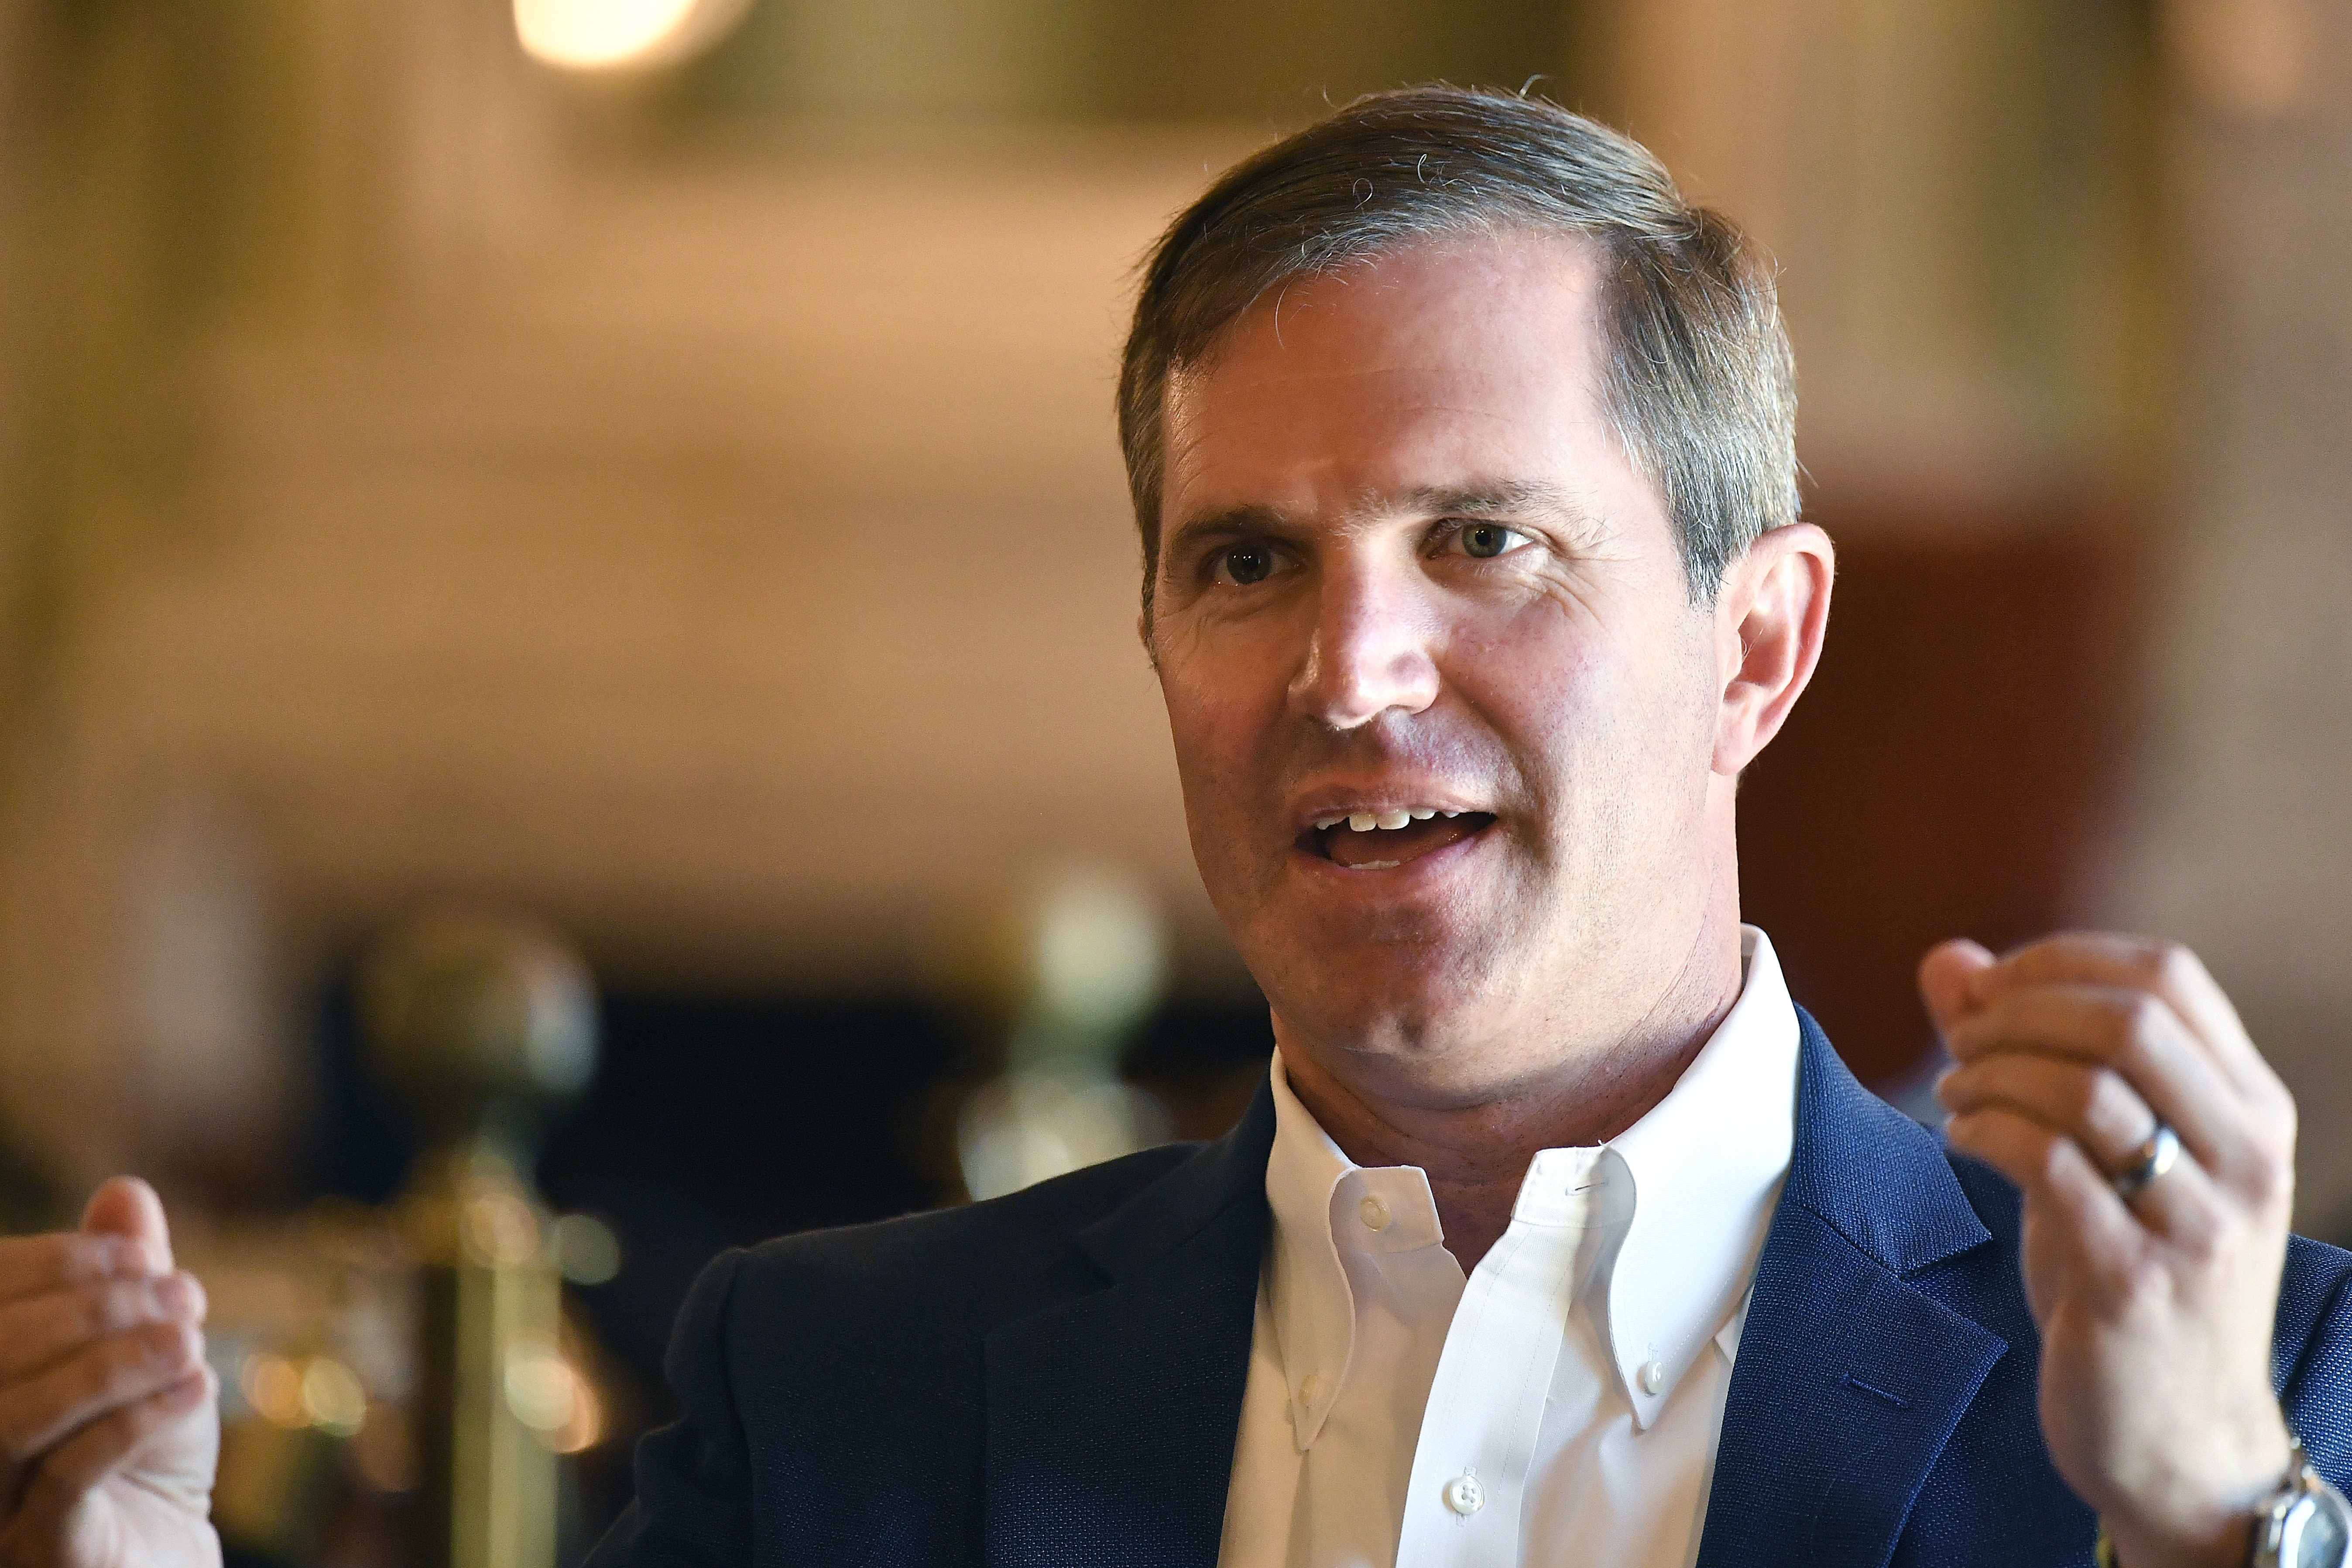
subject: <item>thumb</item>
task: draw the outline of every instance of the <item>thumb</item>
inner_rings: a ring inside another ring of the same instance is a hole
[[[1975,1009],[1973,981],[1996,963],[1991,952],[1981,945],[1968,939],[1953,939],[1938,944],[1925,955],[1918,969],[1918,984],[1930,1019],[1939,1035],[1948,1035],[1950,1029]]]
[[[81,1229],[87,1234],[118,1236],[141,1245],[149,1268],[155,1273],[168,1273],[173,1267],[166,1215],[160,1199],[148,1183],[135,1176],[117,1176],[101,1184],[91,1197],[82,1215]]]

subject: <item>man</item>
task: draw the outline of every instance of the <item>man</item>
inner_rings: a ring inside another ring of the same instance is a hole
[[[681,1315],[671,1367],[687,1415],[640,1451],[640,1497],[595,1556],[602,1567],[739,1563],[1434,1564],[2084,1563],[2100,1530],[2131,1568],[2278,1561],[2257,1525],[2333,1518],[2291,1453],[2292,1433],[2340,1480],[2347,1455],[2344,1255],[2288,1237],[2294,1107],[2195,960],[2166,945],[2105,935],[2056,938],[2000,959],[1958,942],[1925,960],[1922,990],[1951,1052],[1949,1150],[1862,1091],[1786,993],[1768,939],[1738,920],[1735,786],[1805,688],[1825,635],[1832,552],[1796,511],[1791,374],[1767,268],[1631,142],[1537,101],[1428,88],[1362,100],[1234,170],[1168,231],[1148,271],[1122,374],[1120,416],[1147,563],[1141,633],[1162,685],[1201,874],[1272,1006],[1278,1049],[1266,1087],[1227,1139],[1137,1155],[982,1205],[781,1241],[716,1262]],[[201,1415],[85,1437],[178,1396],[159,1369],[74,1402],[1,1371],[0,1437],[29,1482],[10,1562],[193,1562],[112,1550],[110,1520],[203,1444]],[[9,1313],[101,1267],[91,1239],[9,1254]],[[143,1238],[140,1268],[162,1268],[160,1215],[92,1223]]]

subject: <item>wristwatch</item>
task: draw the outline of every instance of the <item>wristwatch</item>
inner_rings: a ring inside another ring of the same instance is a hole
[[[2352,1504],[2317,1474],[2299,1440],[2293,1445],[2288,1477],[2256,1517],[2252,1568],[2344,1568],[2352,1556]]]
[[[2352,1568],[2352,1503],[2317,1474],[2299,1439],[2293,1443],[2287,1477],[2257,1510],[2249,1568]],[[2115,1549],[2102,1526],[2096,1542],[2094,1560],[2098,1568],[2120,1568]]]

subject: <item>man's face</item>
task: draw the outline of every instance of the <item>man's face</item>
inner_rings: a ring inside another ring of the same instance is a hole
[[[1172,730],[1193,849],[1209,892],[1290,1040],[1393,1058],[1425,1087],[1470,1086],[1558,1052],[1563,1033],[1604,1038],[1634,1024],[1692,961],[1700,914],[1726,858],[1706,826],[1722,669],[1715,615],[1693,606],[1662,501],[1635,472],[1601,410],[1595,256],[1572,238],[1525,236],[1411,247],[1361,269],[1283,289],[1237,321],[1212,359],[1169,387],[1163,537],[1150,637]]]

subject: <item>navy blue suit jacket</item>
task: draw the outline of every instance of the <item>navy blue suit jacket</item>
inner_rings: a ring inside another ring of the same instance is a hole
[[[1273,1134],[1271,1098],[1263,1090],[1239,1127],[1216,1143],[1151,1150],[982,1205],[782,1239],[714,1262],[681,1314],[669,1367],[687,1415],[640,1448],[637,1500],[596,1552],[591,1568],[736,1564],[1214,1568],[1270,1218],[1263,1182]],[[1857,1085],[1811,1018],[1804,1016],[1792,1164],[1762,1255],[1727,1398],[1699,1567],[2088,1564],[2095,1522],[2053,1470],[2036,1419],[2037,1339],[2020,1285],[2018,1194],[1990,1168],[1958,1154]],[[2289,1251],[2277,1317],[2273,1371],[2289,1418],[2336,1485],[2352,1483],[2352,1255],[2297,1238]]]

